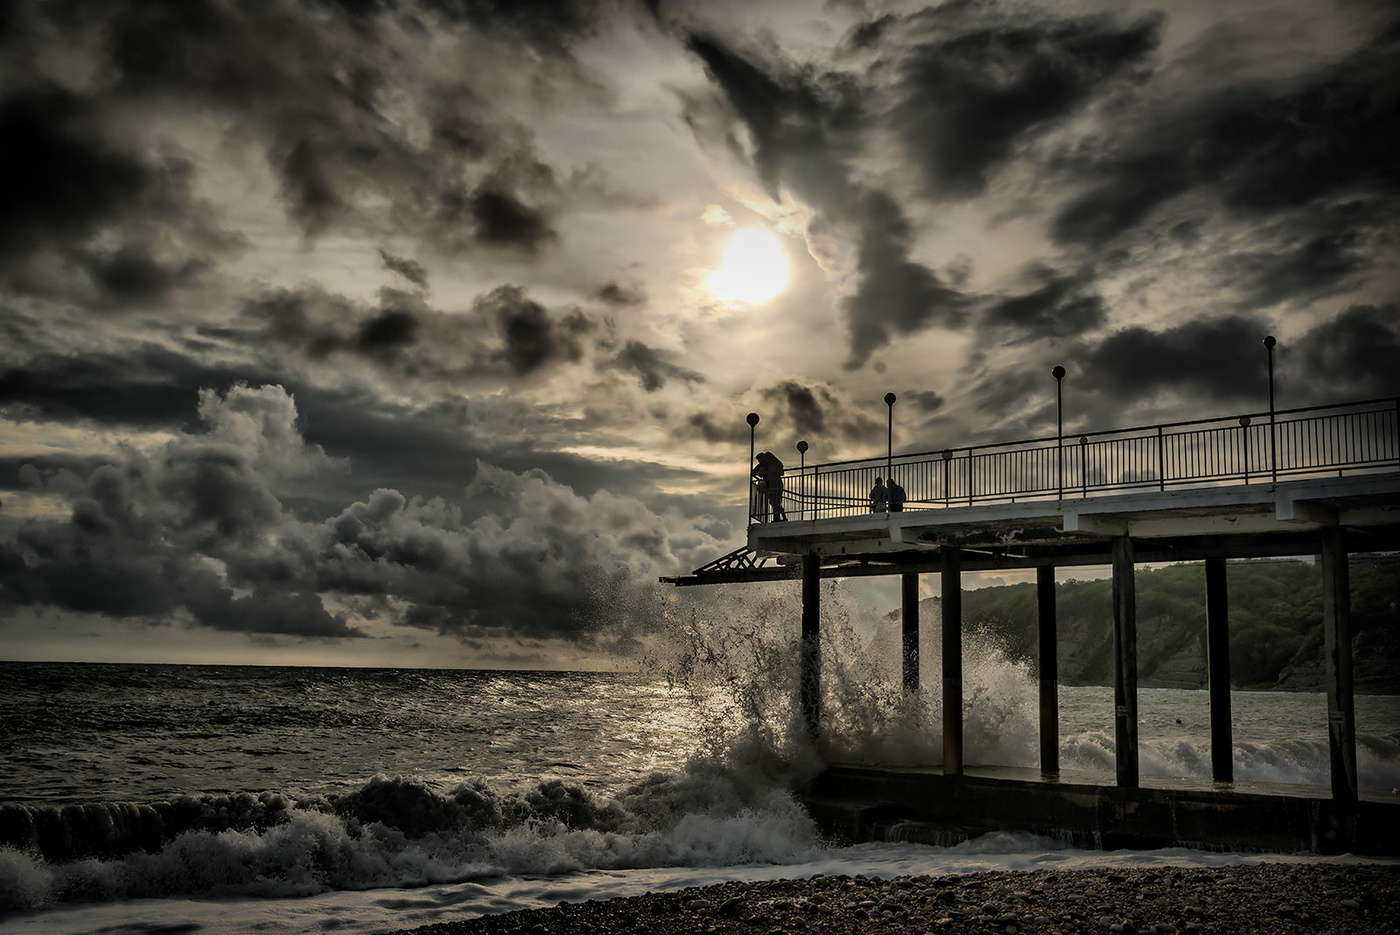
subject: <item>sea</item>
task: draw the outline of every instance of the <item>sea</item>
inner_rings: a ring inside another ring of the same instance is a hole
[[[796,647],[787,628],[679,612],[668,628],[675,639],[632,646],[638,666],[622,673],[5,662],[0,665],[0,926],[4,933],[388,932],[483,914],[716,883],[845,873],[875,876],[1156,865],[1218,866],[1258,861],[1354,861],[1362,858],[1191,847],[1105,852],[1028,834],[993,834],[940,846],[895,842],[848,845],[824,839],[791,791],[828,761],[935,766],[941,756],[936,651],[924,652],[924,693],[904,693],[884,635],[838,619],[823,633],[823,739],[817,747],[808,742],[795,707]],[[1235,780],[1267,790],[1329,785],[1326,696],[1314,693],[1233,692]],[[1031,668],[974,636],[965,643],[965,754],[969,765],[1035,767],[1037,691]],[[1209,705],[1204,690],[1141,689],[1141,777],[1144,785],[1209,779]],[[1067,773],[1113,781],[1112,688],[1060,686],[1062,766]],[[1400,795],[1400,696],[1357,697],[1359,779],[1366,795]]]

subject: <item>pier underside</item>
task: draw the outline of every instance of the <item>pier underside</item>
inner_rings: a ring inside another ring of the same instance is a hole
[[[919,692],[919,575],[937,573],[941,579],[940,678],[942,768],[888,769],[832,765],[801,792],[811,812],[831,832],[857,841],[897,836],[945,842],[994,830],[1030,831],[1087,846],[1144,848],[1178,845],[1400,855],[1400,797],[1367,795],[1358,786],[1348,562],[1353,554],[1400,551],[1400,476],[1393,469],[1361,475],[1151,491],[1073,499],[1036,499],[751,524],[746,547],[670,582],[682,586],[801,578],[801,709],[812,737],[821,736],[820,578],[897,574],[901,578],[903,688]],[[1323,582],[1323,657],[1331,788],[1268,788],[1233,782],[1228,559],[1317,555]],[[1212,781],[1142,785],[1139,774],[1136,567],[1140,563],[1204,561]],[[1036,568],[1040,770],[965,769],[961,575],[967,571]],[[1111,566],[1114,685],[1113,729],[1115,770],[1112,784],[1060,774],[1055,568],[1090,564]]]
[[[1237,783],[1222,785],[1183,780],[1159,787],[1120,787],[1083,778],[1047,781],[1034,770],[969,768],[959,775],[946,775],[937,769],[831,766],[799,792],[805,805],[824,832],[848,841],[894,840],[947,845],[984,833],[1004,831],[1037,833],[1078,847],[1150,849],[1177,846],[1214,849],[1394,855],[1400,845],[1400,802],[1388,795],[1363,795],[1351,803],[1338,802],[1326,788]]]

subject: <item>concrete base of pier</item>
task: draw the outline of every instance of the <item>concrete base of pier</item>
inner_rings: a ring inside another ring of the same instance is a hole
[[[805,787],[800,797],[823,831],[845,841],[896,840],[945,845],[993,831],[1026,832],[1044,835],[1079,847],[1150,849],[1177,846],[1207,849],[1400,855],[1400,798],[1363,797],[1350,803],[1334,800],[1326,788],[1288,787],[1290,794],[1251,792],[1242,783],[1224,787],[1183,783],[1169,787],[1125,787],[1088,781],[1044,781],[1034,770],[969,769],[957,776],[931,769],[831,766]]]

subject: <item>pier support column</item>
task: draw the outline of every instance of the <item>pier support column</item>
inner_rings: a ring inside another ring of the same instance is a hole
[[[944,746],[944,775],[961,775],[963,771],[963,706],[961,632],[962,616],[960,551],[956,548],[945,548],[941,551],[942,719]]]
[[[1134,552],[1131,539],[1126,535],[1113,539],[1112,558],[1113,625],[1115,648],[1115,726],[1116,780],[1119,787],[1137,787],[1139,783],[1136,620],[1134,566]]]
[[[820,727],[820,557],[813,552],[802,557],[802,625],[800,651],[800,705],[805,725],[809,735],[814,741],[818,738]]]
[[[1324,674],[1328,703],[1328,728],[1332,792],[1335,800],[1355,802],[1359,793],[1356,763],[1354,692],[1348,558],[1345,526],[1331,526],[1323,530],[1322,566],[1324,629]]]
[[[1056,598],[1055,587],[1055,567],[1041,565],[1037,570],[1038,644],[1040,763],[1043,776],[1053,778],[1059,774],[1058,699],[1057,681],[1058,675]]]
[[[917,692],[920,687],[919,622],[919,574],[915,572],[903,572],[901,576],[902,628],[902,679],[904,691]]]
[[[1230,682],[1230,657],[1226,563],[1225,558],[1207,558],[1205,562],[1208,688],[1210,715],[1210,743],[1213,781],[1225,783],[1233,783],[1233,754]]]

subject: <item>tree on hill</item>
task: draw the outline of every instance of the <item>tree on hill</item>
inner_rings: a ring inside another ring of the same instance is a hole
[[[1322,585],[1320,567],[1301,560],[1235,560],[1227,563],[1232,683],[1240,688],[1274,688],[1282,675],[1320,658],[1322,639]],[[1204,566],[1200,562],[1137,570],[1135,578],[1138,608],[1139,684],[1181,687],[1205,684],[1206,642]],[[1350,567],[1352,622],[1358,645],[1369,648],[1363,660],[1358,652],[1358,685],[1372,691],[1400,692],[1400,559],[1394,556],[1353,557]],[[1111,581],[1070,579],[1056,585],[1061,680],[1068,684],[1111,684],[1113,668]],[[1036,663],[1036,590],[1033,584],[1015,584],[965,592],[963,599],[965,626],[994,634],[1010,657]],[[1317,675],[1289,687],[1318,688]]]

